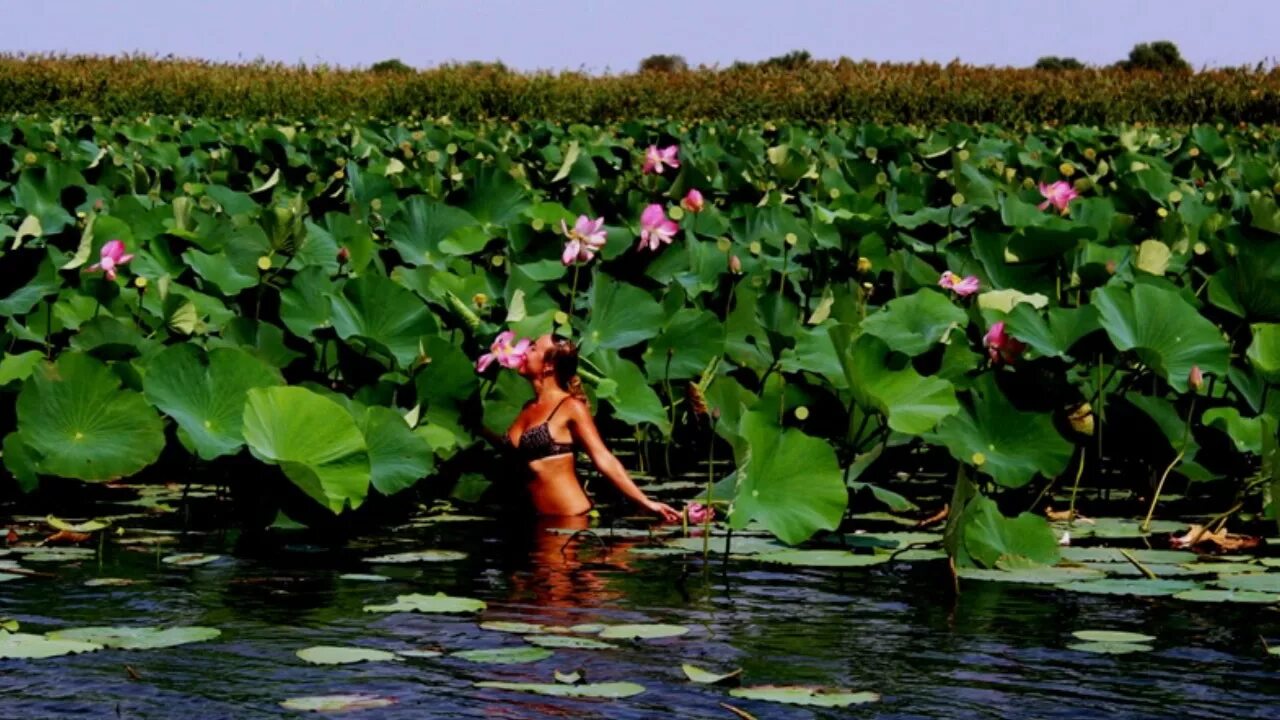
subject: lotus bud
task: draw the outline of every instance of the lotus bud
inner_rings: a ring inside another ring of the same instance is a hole
[[[340,247],[337,253],[337,260],[340,266],[347,264],[350,260],[350,252],[348,248],[344,247]]]
[[[1204,384],[1202,372],[1198,365],[1193,365],[1189,373],[1188,380],[1188,384],[1191,390],[1196,392],[1200,391]]]
[[[682,200],[680,204],[683,209],[690,212],[695,213],[701,212],[704,208],[704,198],[698,189],[690,189],[686,195]]]
[[[731,254],[728,259],[728,267],[730,272],[736,275],[742,274],[742,266],[741,261],[736,254]]]

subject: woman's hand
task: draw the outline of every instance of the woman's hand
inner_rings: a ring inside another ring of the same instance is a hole
[[[681,513],[667,504],[650,500],[644,504],[645,509],[661,517],[664,523],[675,523],[681,521]]]

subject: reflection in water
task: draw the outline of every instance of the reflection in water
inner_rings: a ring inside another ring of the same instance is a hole
[[[511,590],[509,596],[511,602],[533,604],[549,611],[564,607],[579,609],[603,607],[621,600],[622,594],[618,589],[610,587],[610,575],[630,571],[626,552],[640,541],[611,538],[607,542],[591,530],[591,519],[585,515],[573,516],[540,516],[533,521],[514,528],[509,540],[512,544],[511,554],[516,561],[511,568]],[[573,623],[572,616],[566,615],[566,622]],[[548,618],[550,624],[562,624]]]

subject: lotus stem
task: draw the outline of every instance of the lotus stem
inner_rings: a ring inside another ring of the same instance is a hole
[[[1148,531],[1152,517],[1164,485],[1169,475],[1184,456],[1189,445],[1191,425],[1195,408],[1195,398],[1193,397],[1190,407],[1181,447],[1171,462],[1165,469],[1158,483],[1148,511],[1140,528],[1144,533]]]
[[[1069,504],[1068,527],[1073,527],[1075,516],[1075,508],[1078,491],[1085,464],[1086,452],[1085,447],[1080,447],[1080,459],[1070,498]]]
[[[576,296],[581,266],[579,263],[575,263],[574,266],[573,278],[571,284],[571,290],[567,314],[570,322],[568,324],[569,334],[572,335],[573,329],[572,320],[574,315],[576,303]]]
[[[1141,572],[1146,578],[1153,580],[1159,579],[1157,575],[1142,563],[1135,558],[1127,549],[1120,549],[1120,552],[1125,559]]]
[[[708,465],[708,474],[706,486],[705,507],[709,509],[712,507],[712,494],[714,478],[715,438],[715,431],[714,420],[708,415],[710,435]],[[704,530],[703,561],[705,566],[709,553],[710,525],[711,521],[709,511],[704,514],[703,532]]]

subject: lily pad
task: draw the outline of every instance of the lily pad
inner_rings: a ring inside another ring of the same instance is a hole
[[[434,549],[413,551],[366,558],[365,562],[389,564],[403,564],[427,562],[445,562],[461,560],[467,557],[466,552]]]
[[[488,606],[485,602],[470,598],[450,596],[443,593],[436,593],[435,595],[411,594],[397,596],[396,603],[381,605],[365,605],[363,609],[367,612],[407,612],[463,614],[483,611]]]
[[[538,647],[552,649],[615,649],[616,645],[598,640],[587,638],[564,635],[542,635],[535,634],[525,637],[526,641]]]
[[[692,664],[684,663],[681,667],[687,678],[694,683],[714,685],[731,684],[740,680],[743,671],[742,667],[724,674],[707,671]]]
[[[97,644],[110,648],[131,650],[138,649],[155,649],[211,640],[221,636],[221,631],[215,628],[196,626],[185,626],[165,628],[149,627],[118,627],[97,626],[60,630],[47,633],[49,639],[66,640]]]
[[[375,574],[351,573],[339,575],[339,579],[351,581],[368,582],[386,582],[392,580],[389,577]]]
[[[336,665],[369,662],[392,661],[397,659],[397,654],[386,651],[354,647],[328,646],[314,646],[299,650],[295,653],[299,658],[309,663],[319,665]]]
[[[688,548],[653,546],[645,547],[634,547],[626,549],[631,555],[642,557],[664,557],[696,554],[697,551]]]
[[[799,686],[782,686],[764,685],[750,687],[736,688],[729,691],[730,696],[744,699],[759,700],[795,705],[835,708],[880,701],[879,693],[865,691],[859,692],[842,689]]]
[[[1280,593],[1261,592],[1249,590],[1221,589],[1196,589],[1174,594],[1174,598],[1187,601],[1210,603],[1234,603],[1267,604],[1280,603]]]
[[[504,648],[467,650],[451,653],[450,657],[455,657],[472,662],[488,664],[519,664],[539,662],[548,658],[555,654],[549,649],[531,646]]]
[[[14,581],[24,579],[25,576],[10,573],[0,572],[0,583]]]
[[[1067,645],[1068,649],[1099,654],[1125,654],[1151,651],[1155,648],[1148,645],[1122,642],[1086,642]]]
[[[1138,596],[1165,596],[1196,589],[1196,583],[1182,580],[1161,580],[1117,578],[1108,578],[1099,580],[1081,581],[1059,584],[1058,588],[1069,591],[1098,594]]]
[[[75,548],[43,547],[33,549],[23,555],[23,560],[27,562],[39,563],[74,562],[90,559],[94,557],[96,551],[86,548]]]
[[[1149,643],[1155,640],[1154,636],[1131,632],[1102,630],[1073,631],[1072,635],[1081,641],[1093,643]]]
[[[217,561],[223,558],[224,556],[217,554],[186,553],[167,556],[162,558],[162,562],[169,565],[186,566],[199,566],[209,564]]]
[[[767,563],[800,566],[838,568],[863,567],[885,563],[889,560],[889,555],[856,554],[845,550],[786,550],[752,556],[754,560]]]
[[[91,578],[84,581],[84,586],[89,587],[115,587],[135,585],[140,581],[126,578],[108,577],[101,577],[99,578]]]
[[[571,684],[555,683],[523,683],[485,681],[474,684],[479,688],[483,688],[525,692],[558,697],[617,699],[627,698],[643,693],[646,689],[639,684],[626,682]]]
[[[73,523],[66,520],[50,515],[46,519],[47,523],[56,530],[77,533],[92,533],[106,528],[110,526],[110,522],[96,519],[87,521],[80,523]]]
[[[1186,523],[1164,520],[1153,520],[1144,532],[1142,528],[1142,521],[1133,519],[1105,517],[1093,519],[1093,523],[1075,522],[1068,528],[1066,523],[1055,523],[1054,528],[1061,530],[1069,530],[1074,538],[1081,539],[1091,537],[1102,539],[1131,539],[1145,537],[1154,534],[1162,534],[1182,531],[1188,527]]]
[[[664,624],[623,624],[608,626],[598,634],[601,638],[612,639],[620,639],[641,640],[665,638],[680,636],[689,633],[689,628],[680,625]]]
[[[1106,576],[1101,572],[1085,568],[1042,566],[1006,570],[992,569],[963,568],[957,570],[958,577],[965,580],[1000,582],[1045,585],[1057,585],[1065,583],[1102,579]]]
[[[98,643],[69,639],[61,639],[26,633],[0,633],[0,659],[39,659],[102,650],[104,646]]]
[[[788,546],[775,540],[755,537],[741,537],[733,536],[729,542],[729,552],[736,555],[748,555],[768,553],[788,550]],[[701,553],[704,541],[702,537],[686,537],[669,540],[666,546]],[[711,553],[720,554],[725,552],[726,541],[724,537],[712,537],[709,543],[709,549]]]
[[[443,654],[441,651],[425,649],[410,649],[396,652],[400,656],[418,659],[422,659],[438,657]]]
[[[1061,555],[1064,560],[1075,562],[1102,562],[1125,563],[1129,562],[1119,549],[1102,547],[1067,547],[1061,549]],[[1194,553],[1185,551],[1136,549],[1127,551],[1134,559],[1144,564],[1178,564],[1195,562],[1199,557]]]
[[[547,627],[543,625],[530,623],[507,621],[486,621],[479,624],[480,629],[518,634],[539,634],[547,631]]]
[[[308,696],[288,699],[281,702],[281,706],[287,709],[307,712],[330,713],[335,713],[369,709],[384,708],[396,704],[396,700],[392,698],[358,694],[334,694],[332,695]]]
[[[1213,584],[1226,589],[1268,593],[1280,593],[1280,573],[1272,573],[1254,574],[1235,574],[1219,577]]]

